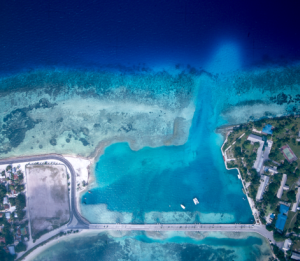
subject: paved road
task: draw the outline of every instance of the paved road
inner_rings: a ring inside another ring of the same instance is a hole
[[[91,224],[84,218],[80,215],[77,209],[76,188],[76,174],[73,167],[70,162],[60,155],[56,154],[47,154],[49,155],[32,156],[9,159],[0,160],[0,164],[14,164],[22,162],[30,162],[41,161],[56,160],[60,161],[65,164],[68,168],[70,172],[71,176],[71,198],[70,221],[67,226],[70,229],[82,229],[105,230],[122,230],[126,231],[131,230],[156,231],[212,231],[235,232],[256,232],[270,240],[274,242],[273,236],[272,232],[266,230],[265,226],[261,225],[243,224]]]
[[[235,232],[251,232],[258,233],[268,239],[274,243],[273,233],[266,230],[265,225],[241,224],[90,224],[88,229],[99,230],[110,230],[129,231],[133,230],[154,231],[199,231],[203,232],[207,231]]]
[[[89,227],[89,222],[80,215],[77,209],[76,188],[76,174],[73,167],[70,162],[63,157],[63,156],[56,154],[50,154],[46,155],[34,156],[21,157],[17,158],[0,160],[0,164],[15,164],[23,162],[32,162],[41,161],[56,160],[60,161],[65,164],[68,168],[70,172],[71,176],[71,199],[70,216],[70,220],[69,224],[72,224],[73,227],[75,224],[78,229],[88,229]]]

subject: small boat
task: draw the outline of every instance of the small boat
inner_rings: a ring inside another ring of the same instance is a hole
[[[91,194],[92,193],[90,190],[87,192]]]
[[[184,209],[185,209],[185,207],[182,203],[180,206]]]
[[[244,196],[243,199],[244,200],[246,200]]]
[[[193,201],[195,205],[199,204],[199,202],[197,198],[194,198]]]

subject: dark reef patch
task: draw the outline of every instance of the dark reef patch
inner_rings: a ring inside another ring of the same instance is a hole
[[[11,149],[19,146],[23,141],[25,137],[27,131],[32,129],[42,120],[33,120],[27,113],[34,109],[53,108],[56,104],[50,103],[47,99],[43,98],[38,101],[40,102],[28,106],[28,107],[21,108],[14,110],[8,114],[4,116],[3,121],[2,128],[0,128],[0,153],[8,153]]]
[[[80,130],[80,132],[84,134],[86,136],[90,135],[89,134],[89,129],[85,127],[81,127]]]
[[[52,146],[56,146],[57,144],[57,142],[55,138],[54,137],[50,139],[50,143]]]
[[[86,139],[82,138],[78,139],[81,141],[84,146],[90,145],[89,144],[89,143]]]
[[[270,97],[270,100],[275,103],[279,105],[282,105],[286,103],[288,104],[292,102],[297,101],[296,99],[293,99],[291,95],[286,95],[286,94],[282,92],[280,93],[276,96]]]

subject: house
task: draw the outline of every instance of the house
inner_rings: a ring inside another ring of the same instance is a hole
[[[285,230],[284,229],[287,218],[287,214],[289,210],[289,207],[285,205],[281,204],[280,207],[280,214],[279,214],[275,225],[276,229],[280,230],[281,231]]]
[[[8,204],[5,204],[4,207],[5,210],[10,208]]]
[[[277,194],[277,198],[279,198],[279,200],[282,196],[285,184],[287,180],[287,175],[285,174],[283,174],[280,187],[279,188]]]
[[[3,216],[3,212],[0,212],[0,218],[4,217]]]
[[[273,134],[272,125],[268,124],[266,125],[265,125],[262,131],[263,134],[268,134],[272,135]]]
[[[8,198],[9,197],[4,197],[3,200],[3,204],[8,204],[9,203]]]
[[[18,180],[18,175],[16,174],[14,174],[14,180]]]
[[[264,192],[267,185],[269,181],[269,177],[265,175],[261,175],[261,182],[257,192],[256,199],[256,201],[260,201],[262,199],[263,195]]]
[[[298,260],[300,260],[300,254],[295,252],[292,252],[292,254],[291,259]]]
[[[278,173],[276,166],[275,168],[267,167],[266,166],[265,171],[268,171],[273,175]]]
[[[5,238],[6,237],[0,237],[0,243],[4,243],[5,244],[6,243]]]
[[[257,150],[257,156],[253,166],[257,171],[257,172],[261,172],[260,171],[262,167],[263,161],[263,147],[265,142],[263,141],[262,137],[252,134],[250,134],[247,139],[248,140],[253,144],[256,142],[259,142],[259,148]]]
[[[292,243],[291,239],[286,239],[284,242],[284,244],[282,248],[282,250],[287,251],[289,251],[290,247],[291,247]]]
[[[17,212],[14,212],[14,217],[17,218],[18,218]]]
[[[5,215],[6,219],[9,220],[10,218],[10,212],[6,212]]]
[[[9,253],[12,255],[15,255],[16,254],[15,251],[14,245],[10,246],[8,246]]]

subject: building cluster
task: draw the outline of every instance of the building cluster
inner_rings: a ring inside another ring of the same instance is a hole
[[[15,255],[15,246],[21,242],[25,242],[29,239],[27,223],[23,220],[19,220],[16,207],[16,201],[18,194],[24,192],[24,175],[19,165],[15,166],[7,165],[4,170],[0,171],[0,224],[0,245],[6,253],[10,253],[11,255]],[[7,242],[8,235],[6,234],[10,234],[10,242]]]

